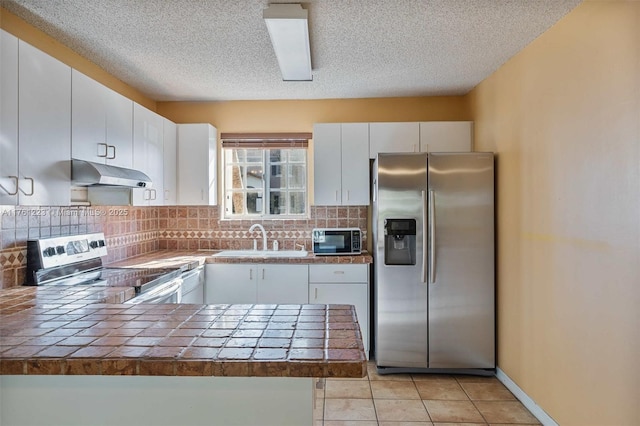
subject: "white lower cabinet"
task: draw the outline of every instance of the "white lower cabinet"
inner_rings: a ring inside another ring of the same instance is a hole
[[[243,304],[265,303],[272,304],[303,304],[308,302],[308,265],[268,264],[214,264],[206,264],[205,304],[228,304],[232,303]]]
[[[309,303],[316,304],[347,304],[355,306],[358,322],[360,326],[365,352],[369,358],[369,266],[365,264],[350,265],[336,264],[325,264],[321,265],[309,265]]]
[[[288,265],[284,264],[276,265],[256,265],[257,285],[257,303],[278,304],[305,304],[308,300],[308,265]]]

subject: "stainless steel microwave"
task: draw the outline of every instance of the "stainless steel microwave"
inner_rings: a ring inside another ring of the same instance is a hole
[[[361,254],[361,232],[359,228],[317,228],[312,230],[313,253],[317,255],[338,255]]]

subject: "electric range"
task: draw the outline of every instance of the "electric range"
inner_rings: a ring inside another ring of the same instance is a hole
[[[61,236],[27,241],[27,270],[26,285],[34,285],[38,286],[47,285],[67,286],[84,285],[120,287],[133,287],[137,295],[152,291],[156,287],[179,279],[181,273],[180,269],[158,268],[115,268],[103,266],[102,258],[107,256],[107,247],[105,238],[103,233],[93,233],[68,236]]]

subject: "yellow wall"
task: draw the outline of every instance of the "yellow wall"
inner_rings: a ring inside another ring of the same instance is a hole
[[[498,363],[500,368],[561,425],[640,425],[640,1],[586,1],[475,88],[468,96],[475,124],[475,145],[478,150],[497,151],[498,247]]]
[[[219,132],[253,132],[312,131],[313,123],[322,122],[355,122],[402,121],[470,120],[465,97],[451,97],[382,98],[360,99],[241,101],[217,102],[157,102],[157,112],[177,123],[187,123],[208,122],[216,126]]]
[[[54,57],[64,63],[74,68],[115,91],[154,111],[157,103],[144,95],[136,89],[124,83],[54,39],[33,27],[15,15],[0,7],[0,27],[6,31]]]

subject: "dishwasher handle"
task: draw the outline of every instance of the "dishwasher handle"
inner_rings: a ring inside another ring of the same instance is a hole
[[[139,295],[125,302],[127,304],[138,304],[143,303],[152,304],[175,303],[180,303],[182,296],[182,292],[181,290],[183,281],[180,277],[163,284],[161,284],[153,288],[147,292]],[[175,301],[173,301],[175,295]]]

